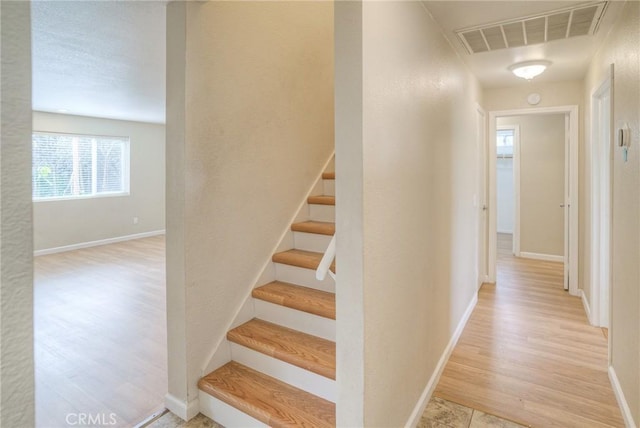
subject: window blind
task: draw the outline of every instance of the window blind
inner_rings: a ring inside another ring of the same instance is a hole
[[[129,137],[120,137],[43,133],[33,133],[32,181],[33,199],[53,199],[76,198],[108,195],[125,194],[129,192]]]

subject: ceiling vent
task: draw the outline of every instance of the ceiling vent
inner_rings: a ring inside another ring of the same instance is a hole
[[[543,43],[555,40],[587,35],[594,35],[605,11],[608,2],[603,1],[555,11],[542,15],[538,15],[486,25],[455,31],[462,43],[471,54],[509,48]]]

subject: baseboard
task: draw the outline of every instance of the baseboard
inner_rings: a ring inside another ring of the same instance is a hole
[[[520,257],[525,258],[540,260],[547,261],[559,262],[563,262],[564,260],[564,256],[558,255],[553,255],[537,253],[525,252],[520,251]]]
[[[623,392],[617,376],[613,366],[609,366],[608,372],[614,393],[618,403],[623,416],[624,421],[627,428],[638,428],[634,420],[630,409]]]
[[[446,365],[446,364],[476,305],[478,300],[478,294],[476,292],[461,319],[448,344],[444,350],[433,373],[408,420],[404,427],[416,427],[432,395]]]
[[[579,294],[581,298],[584,309],[588,320],[591,325],[594,325],[591,314],[590,305],[589,301],[588,301],[584,292],[582,289],[579,289]]]
[[[184,420],[187,421],[191,419],[197,415],[200,411],[199,404],[199,399],[197,398],[187,403],[184,402],[168,392],[165,396],[165,404],[166,408],[179,417]]]
[[[34,251],[34,256],[38,256],[51,254],[70,251],[104,245],[120,242],[166,234],[165,233],[165,229],[123,236],[98,240],[69,245]]]

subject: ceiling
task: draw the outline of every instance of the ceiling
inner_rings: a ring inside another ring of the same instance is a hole
[[[543,74],[535,78],[535,82],[549,82],[582,79],[594,54],[611,28],[622,6],[622,2],[616,1],[609,2],[596,32],[592,37],[588,35],[556,40],[550,42],[470,54],[455,31],[469,28],[543,14],[561,9],[594,3],[589,1],[424,1],[425,6],[442,28],[445,34],[460,56],[478,78],[482,86],[487,88],[523,85],[528,84],[526,80],[516,77],[508,70],[509,66],[518,62],[544,59],[552,63]]]
[[[165,48],[166,42],[165,1],[40,1],[32,1],[33,83],[33,110],[160,123],[165,123]],[[589,2],[581,1],[424,1],[425,5],[459,54],[484,87],[501,87],[528,84],[525,80],[513,76],[507,69],[509,65],[526,60],[543,59],[551,61],[553,65],[535,81],[545,82],[580,79],[584,76],[591,58],[614,22],[622,6],[620,1],[610,1],[595,36],[582,36],[545,43],[471,54],[456,34],[456,30],[536,15]]]
[[[32,1],[33,110],[109,118],[160,123],[165,123],[165,63],[166,27],[165,18],[166,2],[156,1]]]

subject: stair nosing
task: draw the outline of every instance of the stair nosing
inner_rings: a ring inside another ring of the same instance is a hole
[[[335,172],[323,172],[322,175],[322,179],[327,180],[335,180]]]
[[[314,195],[307,198],[307,202],[312,205],[318,205],[335,206],[335,196],[327,195]]]
[[[276,253],[272,256],[272,261],[275,263],[279,263],[311,270],[317,270],[319,264],[322,258],[323,254],[321,253],[295,249],[291,249],[289,250]],[[330,268],[332,272],[336,273],[335,262],[334,260]],[[315,259],[310,261],[308,257],[312,257]]]
[[[294,232],[309,233],[328,236],[333,236],[335,233],[335,222],[330,222],[318,221],[308,220],[308,221],[293,223],[291,226],[291,230]],[[331,230],[322,230],[326,228]]]
[[[198,382],[199,389],[212,396],[268,425],[275,427],[281,427],[290,426],[292,419],[280,416],[279,408],[285,407],[289,410],[294,404],[299,405],[302,400],[303,405],[294,408],[299,411],[295,421],[304,425],[315,426],[319,422],[324,422],[318,426],[335,426],[335,404],[329,401],[236,362],[231,361],[204,377]],[[252,376],[254,385],[256,379],[260,381],[261,390],[268,386],[273,392],[277,390],[279,394],[272,394],[278,405],[269,405],[263,400],[258,400],[262,407],[249,401],[250,397],[240,388],[235,388],[243,393],[233,394],[233,389],[228,387],[224,388],[216,385],[216,379],[222,378],[217,373],[228,375],[232,370],[244,377]],[[308,409],[313,409],[317,413],[311,414]],[[321,414],[320,409],[329,415]],[[326,420],[326,416],[330,416],[331,420]]]
[[[280,281],[274,281],[257,288],[252,291],[252,297],[261,300],[303,312],[329,319],[335,320],[335,294],[312,288]],[[324,302],[322,305],[304,305],[302,299],[289,299],[285,296],[276,299],[276,292],[268,293],[267,288],[273,285],[281,285],[295,289],[303,289],[302,291],[318,296],[334,296],[332,308]]]
[[[255,318],[227,332],[227,339],[232,342],[309,371],[330,379],[335,380],[335,343],[328,340]],[[274,334],[267,338],[271,342],[266,342],[248,334],[251,328],[265,329]],[[326,365],[321,356],[331,355],[322,347],[333,345],[333,365]],[[294,340],[286,340],[291,337],[297,341],[304,338],[301,342],[307,345],[311,343],[318,348],[303,346],[303,353],[295,352]]]

